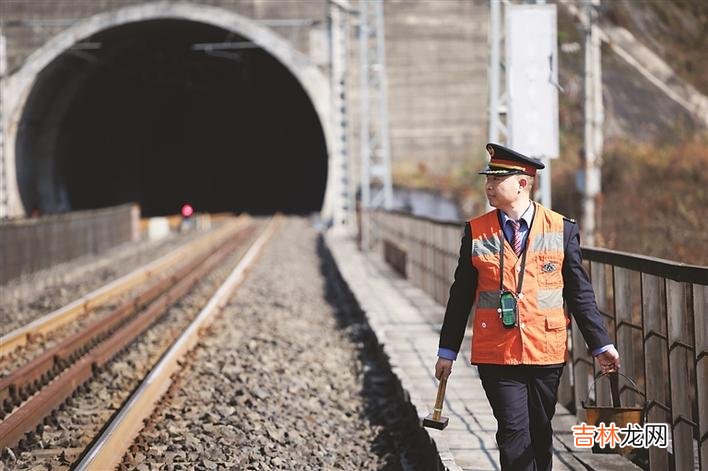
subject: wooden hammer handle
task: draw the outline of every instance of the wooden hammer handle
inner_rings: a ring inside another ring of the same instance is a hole
[[[444,378],[440,380],[435,404],[433,412],[433,420],[440,420],[441,414],[444,401],[446,386],[446,379]]]
[[[619,390],[619,375],[617,371],[609,373],[610,382],[611,386],[611,392],[613,407],[621,407],[620,395]]]

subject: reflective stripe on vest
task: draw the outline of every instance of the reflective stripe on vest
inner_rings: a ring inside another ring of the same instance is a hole
[[[540,289],[537,291],[538,303],[538,307],[545,310],[563,307],[563,289],[558,289],[544,290]],[[477,304],[477,308],[488,309],[492,309],[496,310],[500,304],[500,293],[498,289],[494,291],[484,291],[479,293]]]
[[[520,267],[520,260],[504,237],[496,210],[470,221],[472,239],[471,262],[478,271],[478,282],[471,357],[473,363],[506,364],[556,364],[565,362],[568,320],[564,314],[562,268],[564,255],[563,238],[563,219],[561,215],[536,204],[533,222],[528,233],[527,255],[522,292],[518,301],[519,313],[518,327],[510,329],[504,328],[498,313],[499,303],[500,260],[501,244],[507,244],[504,249],[504,288],[515,290]]]
[[[563,231],[559,233],[554,232],[541,234],[532,241],[529,250],[533,252],[547,252],[551,251],[556,252],[563,252]],[[498,234],[494,234],[489,237],[483,237],[473,239],[472,252],[471,256],[486,256],[499,254],[501,250],[501,240]]]
[[[550,232],[541,234],[540,236],[533,239],[530,250],[534,252],[563,252],[564,249],[563,244],[563,230],[561,226],[560,232]]]
[[[501,240],[498,234],[492,234],[489,238],[483,237],[473,239],[472,248],[472,257],[479,256],[498,255],[501,250]]]

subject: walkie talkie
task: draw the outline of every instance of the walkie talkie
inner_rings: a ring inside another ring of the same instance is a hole
[[[500,299],[500,306],[499,311],[503,326],[506,328],[513,328],[517,326],[518,313],[517,306],[517,300],[516,296],[513,292],[505,290],[501,292]]]

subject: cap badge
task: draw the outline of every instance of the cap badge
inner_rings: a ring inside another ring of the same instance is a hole
[[[551,262],[546,262],[542,267],[543,272],[546,273],[551,273],[555,271],[557,267],[556,266],[555,264]]]
[[[494,148],[491,146],[487,146],[487,150],[490,155],[490,157],[494,157],[494,152],[495,154]]]

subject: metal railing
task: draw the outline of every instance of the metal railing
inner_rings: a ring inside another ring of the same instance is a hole
[[[583,257],[594,288],[598,305],[621,356],[622,372],[633,379],[638,386],[622,385],[621,396],[624,405],[646,404],[648,422],[669,423],[672,432],[671,445],[668,449],[653,447],[649,448],[650,469],[708,470],[708,318],[708,267],[694,266],[626,253],[593,248],[582,248]],[[445,223],[399,213],[378,211],[371,214],[371,248],[377,250],[415,285],[424,290],[442,305],[446,304],[458,258],[463,226],[461,222]],[[559,402],[579,412],[579,419],[583,420],[580,402],[586,398],[590,386],[598,373],[579,330],[573,322],[569,345],[569,364],[559,390]],[[596,393],[597,403],[610,404],[609,388],[599,387]]]
[[[0,285],[23,274],[28,274],[84,255],[100,253],[110,248],[135,238],[139,220],[139,209],[136,205],[127,204],[115,207],[54,215],[33,219],[10,220],[0,223]]]

